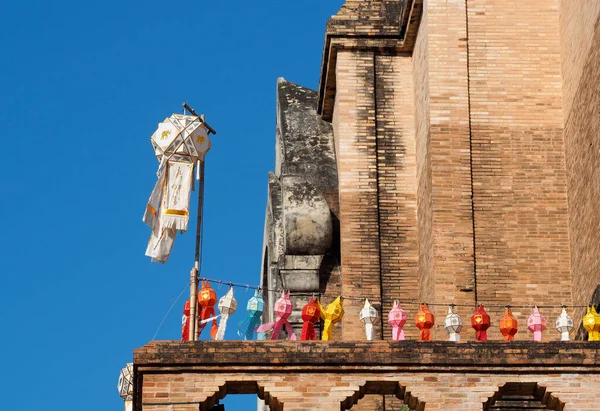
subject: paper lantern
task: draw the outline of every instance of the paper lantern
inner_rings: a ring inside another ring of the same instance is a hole
[[[566,306],[563,305],[561,315],[557,318],[556,323],[556,328],[559,333],[561,333],[561,341],[569,341],[570,337],[569,333],[573,330],[574,326],[574,322],[572,317],[568,315],[566,310]]]
[[[263,332],[272,329],[271,340],[278,340],[281,329],[285,327],[289,340],[296,340],[296,336],[294,332],[293,328],[287,319],[288,319],[292,312],[293,308],[290,298],[290,292],[286,294],[283,290],[281,296],[275,303],[274,310],[276,321],[261,325],[255,330],[258,332]]]
[[[188,229],[190,193],[193,181],[193,170],[198,161],[203,160],[211,145],[207,130],[200,119],[195,116],[174,114],[158,125],[156,132],[152,135],[151,140],[155,153],[160,163],[157,174],[158,178],[147,204],[143,221],[153,229],[146,251],[146,255],[151,257],[152,261],[164,263],[169,258],[177,231],[184,232]]]
[[[417,314],[415,318],[415,322],[416,326],[420,329],[421,333],[421,341],[427,341],[431,340],[430,329],[433,327],[435,319],[434,315],[429,311],[427,303],[420,303],[420,310]]]
[[[504,337],[504,341],[510,341],[514,340],[514,337],[518,330],[518,322],[512,314],[512,310],[511,310],[510,306],[506,306],[504,315],[500,321],[500,330]]]
[[[587,308],[587,314],[583,318],[583,325],[587,332],[588,330],[588,341],[600,341],[600,316],[596,311],[595,307],[593,305]]]
[[[218,308],[220,312],[220,319],[218,328],[216,336],[213,338],[216,340],[223,340],[224,338],[228,320],[231,315],[236,311],[237,306],[237,302],[234,297],[233,287],[230,286],[228,291],[225,296],[221,297],[218,304]]]
[[[303,307],[302,312],[303,327],[301,333],[300,340],[316,340],[316,333],[315,326],[316,322],[320,320],[320,311],[319,306],[316,301],[314,297],[311,297],[310,301]]]
[[[365,326],[365,331],[367,340],[370,341],[375,339],[375,334],[373,324],[377,317],[377,311],[371,304],[367,298],[363,307],[360,313],[359,317],[361,321]]]
[[[119,378],[118,383],[118,389],[120,397],[125,401],[125,410],[128,411],[132,410],[133,389],[134,385],[134,378],[133,363],[128,363],[125,367],[121,369]]]
[[[405,337],[403,327],[407,320],[407,313],[401,308],[398,300],[395,300],[393,306],[388,315],[388,322],[392,328],[392,339],[396,341],[405,340]]]
[[[246,319],[239,323],[238,328],[238,335],[244,340],[253,340],[256,334],[255,329],[261,325],[261,318],[264,308],[264,300],[260,289],[256,289],[253,297],[247,302],[247,311],[249,315]],[[261,340],[264,339],[264,333],[257,333],[257,339]]]
[[[532,311],[532,313],[527,320],[527,324],[529,331],[533,333],[533,341],[539,342],[542,341],[542,333],[545,329],[547,324],[547,320],[545,316],[541,315],[537,306],[535,306]]]
[[[463,323],[461,318],[456,312],[454,304],[451,304],[448,309],[448,313],[444,321],[444,326],[445,330],[449,333],[449,341],[458,342],[460,341],[460,334],[459,334],[463,327]]]
[[[475,312],[471,318],[471,322],[472,326],[476,331],[476,341],[487,341],[487,331],[491,325],[491,321],[490,317],[485,310],[483,304],[478,304],[476,308]]]
[[[199,337],[208,322],[212,321],[211,331],[210,334],[213,339],[217,336],[218,328],[216,318],[215,305],[217,301],[216,293],[210,285],[209,281],[202,280],[202,287],[198,295],[198,302],[202,308],[202,312],[200,316],[200,323],[198,329],[198,335]]]
[[[344,313],[343,306],[343,300],[341,296],[339,296],[331,303],[324,309],[319,300],[317,303],[319,307],[320,311],[321,318],[324,320],[324,324],[322,334],[322,340],[330,340],[332,337],[333,326],[337,323],[342,320]]]
[[[184,306],[184,313],[182,317],[182,341],[189,341],[189,322],[191,313],[190,306],[190,302],[191,301],[187,300]],[[196,313],[198,321],[200,317],[202,308],[198,302]],[[197,326],[197,330],[196,332],[197,336],[199,331]]]

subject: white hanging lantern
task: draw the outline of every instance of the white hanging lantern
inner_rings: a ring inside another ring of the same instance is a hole
[[[233,287],[230,287],[228,291],[225,296],[221,297],[218,304],[218,308],[220,312],[220,317],[221,317],[218,329],[215,340],[223,340],[225,334],[227,323],[229,316],[235,313],[237,306],[237,302],[234,297]]]
[[[133,363],[128,363],[125,367],[121,369],[119,378],[118,383],[118,389],[120,397],[124,398],[125,404],[125,411],[132,411],[133,387]]]
[[[367,340],[370,341],[375,339],[375,335],[374,331],[373,324],[377,317],[377,311],[370,303],[367,298],[363,307],[360,313],[360,319],[365,325],[365,331]]]
[[[561,315],[557,318],[556,323],[556,328],[559,333],[561,333],[561,341],[570,341],[570,337],[569,333],[573,330],[574,326],[574,322],[572,317],[568,315],[566,310],[566,306],[563,305]]]
[[[463,323],[461,318],[456,312],[454,304],[451,304],[448,309],[448,314],[444,321],[444,326],[445,330],[449,333],[449,341],[460,342],[460,334],[459,334],[463,327]]]
[[[156,155],[160,163],[157,174],[158,178],[147,205],[143,221],[152,228],[152,234],[146,252],[153,260],[162,263],[166,262],[171,252],[177,231],[185,232],[188,227],[190,193],[193,181],[193,170],[197,163],[203,160],[211,145],[206,128],[199,117],[188,115],[174,114],[163,122],[159,124],[158,128],[152,136],[151,141]]]

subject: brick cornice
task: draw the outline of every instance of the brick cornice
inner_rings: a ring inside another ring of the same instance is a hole
[[[335,71],[338,50],[355,49],[372,50],[384,53],[405,53],[409,56],[412,51],[421,18],[423,0],[371,1],[360,0],[369,6],[352,11],[359,15],[351,13],[347,15],[343,12],[348,8],[345,4],[338,14],[328,21],[325,39],[322,62],[317,111],[326,121],[331,121],[332,117],[336,86]],[[389,13],[382,13],[393,4],[398,14],[391,18],[383,19],[379,18],[373,13],[378,13],[383,16],[389,16]]]
[[[525,341],[476,343],[472,342],[458,344],[444,341],[421,342],[415,341],[396,342],[392,341],[348,342],[308,341],[297,342],[275,341],[206,341],[192,342],[170,341],[154,341],[134,351],[134,363],[137,370],[144,371],[175,372],[184,369],[197,372],[231,371],[237,369],[272,372],[278,369],[287,373],[311,369],[316,372],[335,371],[379,371],[383,372],[407,370],[414,372],[466,372],[470,371],[532,373],[544,372],[549,373],[600,373],[600,343],[579,341],[536,343]]]

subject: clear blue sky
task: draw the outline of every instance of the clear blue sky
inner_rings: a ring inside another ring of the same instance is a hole
[[[132,359],[133,349],[149,342],[170,305],[186,285],[193,260],[193,231],[178,238],[171,260],[165,265],[153,264],[143,255],[150,230],[140,220],[155,179],[156,163],[148,140],[158,122],[179,109],[183,100],[204,114],[218,132],[207,159],[203,273],[214,278],[258,284],[259,278],[268,171],[273,169],[276,79],[280,76],[310,88],[317,88],[326,19],[338,10],[343,0],[264,1],[260,2],[224,1],[107,1],[32,1],[2,2],[0,85],[0,116],[2,128],[0,159],[0,202],[3,219],[0,253],[0,336],[2,409],[14,411],[103,411],[123,409],[116,390],[119,369]],[[183,297],[166,321],[156,339],[179,339]],[[236,290],[240,308],[229,324],[241,321],[250,292]],[[247,408],[228,400],[229,410]],[[235,339],[235,326],[229,327],[227,337]]]

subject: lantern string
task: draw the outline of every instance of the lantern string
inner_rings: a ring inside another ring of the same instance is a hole
[[[493,303],[487,303],[479,301],[477,303],[471,304],[437,303],[427,303],[428,306],[435,307],[446,307],[453,305],[456,307],[462,307],[473,308],[480,304],[486,307],[504,308],[509,307],[515,309],[525,309],[532,308],[536,304],[524,305],[501,304]],[[385,302],[391,302],[397,301],[402,305],[418,305],[424,302],[420,300],[410,299],[390,298],[376,299],[372,300],[372,296],[342,296],[342,300],[363,301],[368,297],[372,305],[380,305]],[[280,293],[282,289],[272,289],[265,287],[255,286],[227,281],[201,277],[199,281],[203,280],[213,283],[219,284],[219,289],[222,284],[226,284],[232,287],[236,287],[245,289],[260,290],[270,292]],[[577,308],[587,308],[589,305],[564,305],[536,305],[541,309],[559,309],[564,307]],[[335,298],[339,295],[320,293],[313,293],[313,295],[317,295],[321,298]]]
[[[185,291],[185,290],[189,288],[189,285],[185,285],[181,291],[178,296],[171,305],[170,307],[161,321],[153,337],[152,336],[152,340],[156,340],[155,339],[163,325],[166,319],[169,315],[175,305],[179,300]]]

